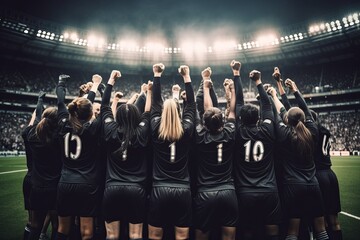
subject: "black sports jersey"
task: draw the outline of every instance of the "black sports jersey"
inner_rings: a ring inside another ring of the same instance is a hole
[[[140,122],[136,129],[136,134],[130,141],[130,143],[126,151],[115,153],[121,147],[121,143],[123,136],[122,128],[115,122],[110,106],[102,105],[101,110],[101,115],[103,123],[103,135],[107,148],[107,157],[108,161],[107,165],[106,184],[109,185],[126,185],[139,184],[144,186],[147,174],[146,147],[148,142],[150,125],[150,112],[145,112],[142,114]]]
[[[83,124],[83,129],[81,134],[74,134],[68,118],[69,114],[65,105],[61,100],[58,104],[59,133],[61,137],[60,144],[63,165],[60,182],[63,183],[84,183],[98,185],[98,171],[96,167],[98,145],[101,127],[101,119],[98,118],[91,122],[87,122]]]
[[[56,188],[60,177],[61,170],[62,164],[60,154],[59,144],[59,140],[56,130],[52,138],[52,142],[48,143],[44,143],[39,140],[36,134],[36,128],[37,124],[36,124],[29,128],[27,135],[27,139],[32,160],[32,169],[31,182],[33,187],[37,187],[42,188],[47,187],[52,188]]]
[[[315,177],[315,166],[314,161],[307,161],[303,159],[301,154],[299,154],[297,149],[295,145],[291,143],[292,136],[294,129],[290,126],[285,125],[281,120],[276,126],[277,135],[277,139],[281,147],[281,154],[283,154],[283,178],[284,176],[283,183],[291,183],[314,184],[318,184],[318,183]],[[298,102],[299,107],[304,111],[305,115],[305,120],[304,124],[312,134],[315,144],[318,136],[318,129],[304,100],[299,92],[295,92],[294,95]]]
[[[21,135],[23,139],[25,148],[26,158],[26,162],[27,168],[28,170],[26,175],[29,176],[31,176],[32,168],[32,156],[29,144],[27,137],[29,132],[32,127],[33,126],[27,126],[23,131]]]
[[[277,188],[275,174],[273,156],[273,149],[275,145],[274,116],[271,104],[269,98],[261,83],[257,86],[260,96],[261,106],[261,113],[263,121],[257,125],[245,125],[238,121],[237,124],[236,136],[235,155],[234,167],[235,171],[235,184],[239,192],[277,192]],[[238,85],[239,81],[237,80],[235,84]]]
[[[185,87],[187,99],[187,102],[182,119],[183,135],[177,142],[171,142],[164,140],[158,138],[159,133],[158,133],[161,120],[162,104],[160,78],[155,76],[153,83],[153,97],[151,115],[151,135],[153,146],[154,159],[153,160],[153,179],[154,181],[153,186],[190,187],[190,182],[188,166],[188,159],[190,144],[191,144],[194,130],[195,110],[194,92],[191,83],[185,83]]]
[[[198,191],[205,191],[209,189],[214,190],[234,189],[232,174],[233,156],[234,158],[233,150],[235,139],[235,119],[228,119],[224,126],[222,131],[216,134],[211,134],[202,124],[198,123],[196,128],[197,160],[197,166],[198,170],[197,177],[197,181]]]
[[[316,170],[320,170],[329,169],[332,165],[330,157],[330,135],[331,137],[330,131],[320,124],[318,124],[319,132],[319,139],[316,145],[315,150],[315,157],[314,159]]]

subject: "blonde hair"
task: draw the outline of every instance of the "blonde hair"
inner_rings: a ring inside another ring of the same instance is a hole
[[[163,108],[159,130],[159,138],[163,140],[166,140],[172,142],[179,140],[182,137],[183,133],[183,129],[176,102],[172,99],[166,99],[163,105]]]

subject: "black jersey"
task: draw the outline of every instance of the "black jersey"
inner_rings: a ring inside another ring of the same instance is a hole
[[[198,123],[196,128],[197,160],[197,166],[198,170],[197,177],[197,183],[198,191],[215,190],[235,189],[233,185],[232,171],[234,154],[233,153],[233,149],[235,142],[235,119],[228,119],[221,132],[212,135],[202,124]]]
[[[277,188],[275,175],[273,155],[273,149],[275,145],[274,116],[269,98],[261,83],[257,86],[260,96],[261,106],[261,115],[263,119],[259,125],[245,125],[238,121],[236,133],[235,156],[234,166],[235,172],[235,183],[239,192],[277,192]]]
[[[123,135],[122,129],[115,121],[110,107],[105,105],[101,107],[101,115],[103,123],[103,135],[107,148],[107,157],[108,161],[107,164],[106,185],[140,185],[144,187],[147,175],[147,157],[146,155],[147,151],[146,147],[148,142],[150,126],[150,112],[145,112],[142,114],[140,122],[135,131],[136,133],[130,141],[128,148],[124,151],[121,152],[117,151],[121,146]]]
[[[36,132],[36,128],[37,124],[36,124],[30,127],[26,137],[28,142],[29,149],[31,153],[32,163],[32,172],[31,179],[32,187],[37,187],[42,188],[46,187],[51,188],[56,188],[60,178],[61,169],[62,165],[60,154],[59,143],[59,139],[56,130],[50,143],[44,143],[37,138]]]
[[[308,185],[318,184],[317,180],[315,176],[315,166],[314,161],[307,160],[303,159],[302,154],[299,154],[295,144],[291,144],[292,135],[294,130],[291,126],[287,126],[280,120],[276,127],[277,135],[277,139],[281,147],[281,153],[283,156],[283,183],[298,184],[310,184]],[[318,128],[312,117],[310,112],[307,107],[305,101],[299,92],[295,92],[294,95],[298,102],[300,108],[304,110],[305,116],[305,120],[304,124],[311,133],[313,137],[314,142],[316,143],[318,138]]]
[[[315,150],[315,156],[314,160],[316,168],[316,170],[322,170],[329,169],[332,165],[330,157],[330,135],[331,137],[330,131],[320,124],[318,124],[319,132],[319,139],[316,145]]]
[[[190,145],[193,141],[192,141],[194,129],[195,110],[194,92],[191,83],[185,83],[185,87],[187,99],[187,102],[182,119],[183,135],[177,142],[171,142],[164,140],[158,138],[159,133],[158,133],[161,120],[162,104],[160,78],[155,76],[153,86],[153,97],[151,115],[151,137],[152,141],[154,158],[153,161],[153,186],[186,187],[190,187],[190,182],[188,166],[188,161]]]
[[[32,125],[30,126],[28,126],[23,130],[21,135],[23,139],[25,148],[26,158],[26,162],[27,168],[28,170],[26,175],[29,176],[31,176],[32,168],[32,156],[29,144],[28,137],[27,139],[28,134],[32,127]]]
[[[62,154],[63,165],[60,182],[63,183],[83,183],[97,185],[98,183],[97,155],[101,126],[101,119],[98,118],[91,122],[91,121],[84,123],[81,134],[75,134],[68,119],[68,112],[64,103],[59,103],[58,106],[59,134],[61,138],[60,140],[61,156]]]

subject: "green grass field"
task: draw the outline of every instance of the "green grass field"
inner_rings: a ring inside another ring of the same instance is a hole
[[[22,239],[23,230],[27,220],[27,215],[23,206],[22,183],[25,172],[19,172],[5,173],[11,171],[21,170],[26,168],[24,157],[9,157],[7,158],[0,158],[0,239],[8,240],[12,239],[17,240]],[[333,157],[333,169],[336,173],[338,177],[340,185],[342,207],[342,211],[360,217],[360,157]],[[359,220],[340,214],[340,220],[343,231],[344,240],[355,240],[359,239],[360,233],[360,220]]]

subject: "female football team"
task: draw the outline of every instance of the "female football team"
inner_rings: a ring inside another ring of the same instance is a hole
[[[167,239],[165,232],[170,229],[174,232],[172,239],[210,239],[218,229],[215,239],[279,239],[294,240],[299,238],[301,222],[306,222],[311,228],[316,239],[343,239],[337,215],[340,211],[339,189],[336,176],[332,170],[329,152],[329,131],[320,124],[317,114],[309,109],[294,81],[288,79],[283,82],[279,69],[275,68],[273,74],[281,99],[273,86],[262,83],[260,71],[250,71],[249,78],[255,83],[259,96],[259,105],[245,104],[242,84],[240,76],[241,63],[234,60],[230,63],[233,79],[224,79],[224,86],[228,105],[225,112],[218,108],[218,101],[214,89],[211,67],[201,72],[202,80],[195,98],[188,65],[181,65],[178,70],[183,79],[185,91],[179,94],[180,88],[177,84],[173,88],[173,97],[164,100],[161,93],[161,77],[165,69],[162,63],[153,65],[154,79],[141,87],[142,91],[128,102],[117,106],[122,94],[117,92],[110,108],[110,100],[114,84],[122,77],[120,71],[113,70],[105,88],[100,75],[93,75],[92,82],[80,87],[81,95],[65,105],[66,87],[70,76],[60,75],[56,91],[58,107],[43,107],[44,93],[40,93],[36,109],[29,125],[23,133],[29,170],[23,184],[25,206],[29,213],[29,220],[24,233],[24,239],[39,239],[46,215],[52,216],[52,239],[70,239],[74,222],[78,225],[81,239],[101,239],[94,233],[102,218],[105,223],[106,239],[120,239],[120,229],[128,229],[127,239]],[[283,83],[295,97],[298,106],[291,107],[285,93]],[[102,94],[101,105],[94,102],[97,90]]]

